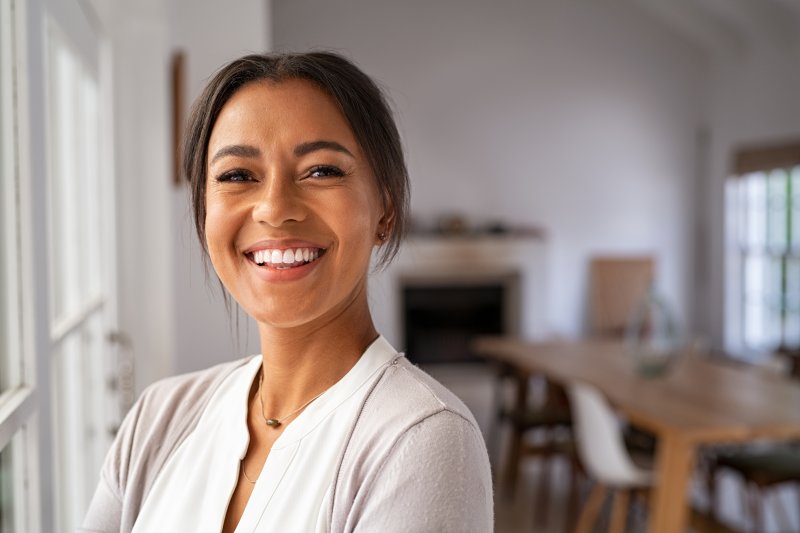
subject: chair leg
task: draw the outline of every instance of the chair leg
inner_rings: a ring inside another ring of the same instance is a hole
[[[624,533],[626,528],[626,522],[628,514],[630,492],[624,489],[616,490],[613,499],[613,503],[609,529],[609,533]]]
[[[575,533],[591,533],[603,503],[606,497],[608,489],[603,485],[596,483],[589,496],[578,519],[575,529]]]
[[[509,445],[509,453],[505,475],[505,492],[507,497],[513,497],[515,492],[519,471],[524,434],[525,433],[512,423],[511,439]],[[517,375],[516,382],[515,405],[517,409],[524,409],[527,404],[528,398],[528,379],[527,375]]]
[[[553,461],[549,453],[545,452],[540,459],[541,463],[541,471],[538,484],[536,509],[537,521],[538,525],[545,525],[548,521],[548,514],[550,490],[550,483],[552,476]],[[545,446],[548,446],[550,441],[550,430],[544,430]]]
[[[512,427],[509,444],[508,455],[506,459],[505,478],[505,495],[510,498],[514,497],[518,476],[523,436],[523,433]]]
[[[487,446],[489,454],[492,469],[493,481],[497,482],[497,476],[499,468],[501,452],[500,445],[500,435],[503,425],[504,418],[503,413],[503,392],[504,380],[499,375],[495,381],[492,407],[493,415],[488,432],[489,437]]]
[[[711,519],[716,523],[719,519],[716,502],[717,498],[717,471],[716,462],[712,459],[708,466],[708,470],[706,473],[706,480],[708,500],[708,512]]]
[[[565,518],[565,530],[570,531],[573,527],[575,523],[575,517],[578,509],[579,503],[581,475],[579,462],[576,456],[572,456],[570,459],[570,464],[571,472],[569,494],[569,503],[567,507],[567,514]]]

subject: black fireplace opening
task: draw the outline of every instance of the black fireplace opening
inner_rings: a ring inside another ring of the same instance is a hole
[[[475,363],[485,361],[471,351],[470,344],[474,337],[482,335],[500,335],[509,333],[508,298],[509,287],[507,283],[473,283],[466,285],[405,285],[402,289],[402,308],[405,337],[406,354],[409,360],[417,364],[460,363]]]

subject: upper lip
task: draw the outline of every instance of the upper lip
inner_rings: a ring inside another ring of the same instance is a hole
[[[246,248],[243,252],[245,254],[249,254],[261,250],[269,249],[272,250],[281,250],[303,248],[325,249],[326,247],[320,244],[309,241],[298,239],[269,239],[259,241]]]

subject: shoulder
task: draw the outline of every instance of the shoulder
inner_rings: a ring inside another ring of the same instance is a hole
[[[364,424],[368,423],[379,424],[383,430],[394,427],[402,431],[431,417],[451,420],[453,424],[471,426],[477,431],[478,427],[472,414],[466,406],[456,395],[418,367],[409,362],[405,357],[398,357],[376,383],[366,400],[360,423]]]
[[[422,370],[409,362],[405,357],[398,357],[375,383],[365,400],[355,425],[349,446],[363,457],[369,455],[378,459],[388,454],[410,433],[416,434],[416,438],[431,439],[446,448],[454,440],[461,440],[466,433],[478,437],[482,435],[471,412],[457,396]]]
[[[391,510],[399,502],[430,524],[437,524],[438,531],[473,531],[475,524],[492,524],[492,488],[488,456],[482,435],[472,414],[458,397],[423,371],[403,358],[398,358],[374,384],[364,403],[344,452],[336,483],[332,523],[349,531],[357,525],[392,529],[390,520],[396,518]],[[461,520],[472,520],[473,526],[465,527]],[[486,531],[482,526],[476,531]]]

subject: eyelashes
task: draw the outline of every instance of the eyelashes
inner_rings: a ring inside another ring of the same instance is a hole
[[[339,167],[334,165],[317,165],[312,167],[304,174],[300,178],[301,180],[308,179],[319,179],[342,178],[348,174]],[[224,173],[216,177],[215,180],[220,183],[238,183],[252,181],[257,181],[250,172],[243,169],[235,169]]]
[[[216,176],[216,181],[221,183],[230,182],[244,182],[253,180],[249,173],[243,170],[237,170],[239,169],[226,172],[217,177]]]
[[[309,172],[308,176],[315,178],[338,177],[340,178],[346,175],[344,171],[338,167],[331,165],[319,165],[312,168]]]

